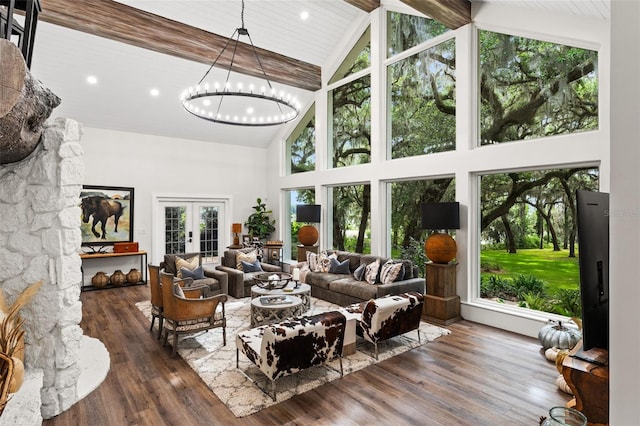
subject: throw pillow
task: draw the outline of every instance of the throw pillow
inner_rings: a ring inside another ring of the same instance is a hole
[[[362,264],[364,265],[361,265],[357,268],[356,269],[353,274],[354,278],[358,281],[363,281],[365,273],[366,265]]]
[[[262,272],[263,270],[259,261],[256,258],[256,261],[252,263],[244,261],[243,259],[241,262],[242,266],[242,270],[246,273],[253,272]]]
[[[184,259],[177,256],[175,262],[176,266],[177,276],[179,278],[184,278],[181,272],[182,269],[195,270],[199,265],[199,256],[195,256],[189,259]]]
[[[256,249],[246,253],[241,252],[237,252],[236,257],[236,267],[237,269],[242,271],[243,270],[242,261],[253,264],[257,259],[257,253]]]
[[[182,268],[180,269],[181,277],[184,278],[191,278],[194,280],[204,279],[205,277],[204,278],[203,267],[199,266],[192,270],[186,268]]]
[[[366,266],[365,271],[364,278],[365,276],[365,281],[369,283],[370,284],[376,284],[376,280],[380,266],[380,264],[378,260],[376,260]]]
[[[390,284],[395,281],[400,274],[403,270],[403,263],[396,263],[391,260],[389,260],[382,265],[381,270],[380,276],[380,280],[382,284]]]
[[[347,259],[342,262],[338,261],[337,258],[330,258],[330,264],[329,273],[342,274],[350,274],[349,265],[349,260]]]
[[[333,252],[330,256],[326,251],[322,251],[319,257],[318,261],[319,267],[317,271],[318,272],[328,273],[330,269],[331,263],[331,259],[334,258],[337,260],[337,255]]]
[[[179,284],[174,284],[174,294],[182,298],[185,298],[185,295],[182,288]]]
[[[307,263],[310,271],[315,272],[319,271],[318,270],[318,255],[315,253],[307,251],[306,253],[307,257]]]

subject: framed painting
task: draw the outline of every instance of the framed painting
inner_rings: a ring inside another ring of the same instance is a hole
[[[130,187],[96,186],[92,185],[83,185],[80,197],[82,246],[103,245],[111,245],[118,242],[133,242],[134,209],[134,188]]]

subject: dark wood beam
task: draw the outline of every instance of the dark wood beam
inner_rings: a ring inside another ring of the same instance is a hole
[[[403,3],[441,23],[451,29],[456,29],[471,22],[471,4],[469,0],[401,0]]]
[[[355,7],[369,13],[381,6],[380,5],[380,0],[345,0],[346,3],[350,4]]]
[[[109,0],[41,0],[42,10],[39,18],[43,21],[162,53],[210,65],[222,50],[228,38]],[[321,72],[320,67],[266,50],[257,48],[258,54],[269,80],[307,90],[314,91],[321,88]],[[241,43],[237,48],[233,71],[256,77],[263,77],[250,44]],[[231,59],[231,49],[227,49],[216,65],[228,69]]]

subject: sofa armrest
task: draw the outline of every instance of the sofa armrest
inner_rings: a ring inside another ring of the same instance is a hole
[[[219,281],[222,293],[224,294],[228,294],[228,273],[214,269],[206,268],[203,267],[203,273],[205,277],[213,278]]]
[[[282,272],[282,267],[278,266],[279,265],[274,265],[262,262],[261,265],[263,271],[268,272]]]
[[[236,298],[244,298],[244,273],[234,268],[218,265],[215,269],[220,272],[225,273],[227,277],[228,294]]]
[[[376,285],[377,295],[378,298],[383,297],[386,295],[396,295],[400,294],[414,291],[425,295],[426,289],[426,280],[423,278],[412,278],[407,280],[397,281],[390,284],[380,284]]]

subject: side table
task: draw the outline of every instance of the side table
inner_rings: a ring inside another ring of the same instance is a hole
[[[443,325],[448,325],[462,319],[460,315],[460,298],[456,293],[456,271],[457,263],[439,264],[431,262],[425,262],[426,276],[426,283],[427,293],[425,296],[425,301],[423,313],[427,321],[433,322]]]

